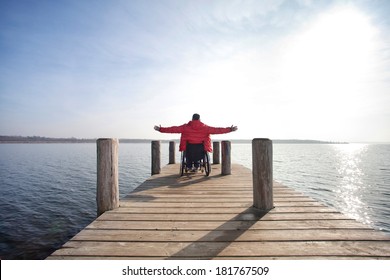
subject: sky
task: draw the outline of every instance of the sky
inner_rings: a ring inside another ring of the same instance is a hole
[[[259,138],[282,139],[306,139],[355,142],[390,142],[390,16],[390,1],[382,0],[331,1],[291,0],[200,0],[196,1],[76,0],[0,0],[0,135],[93,138],[175,139],[179,135],[161,134],[153,130],[154,125],[170,126],[183,124],[189,121],[194,113],[199,113],[203,122],[214,127],[238,126],[238,132],[212,137],[218,139],[246,139]]]

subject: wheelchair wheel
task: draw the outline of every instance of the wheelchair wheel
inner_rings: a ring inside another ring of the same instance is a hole
[[[205,170],[205,175],[208,176],[209,176],[209,175],[211,171],[210,163],[209,158],[209,156],[207,152],[205,152],[203,162]]]
[[[181,154],[181,158],[180,171],[180,176],[183,176],[185,171],[186,165],[185,151],[184,150]]]

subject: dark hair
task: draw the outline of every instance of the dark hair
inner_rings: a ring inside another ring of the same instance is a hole
[[[195,113],[196,114],[193,114],[192,120],[199,120],[200,119],[200,115]]]

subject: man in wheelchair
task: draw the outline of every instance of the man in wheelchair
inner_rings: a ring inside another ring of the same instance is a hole
[[[199,170],[201,163],[201,162],[204,158],[206,152],[205,151],[204,145],[203,143],[199,144],[193,144],[187,143],[185,154],[186,171],[195,172]]]
[[[225,127],[212,127],[205,124],[200,121],[200,114],[194,114],[191,121],[187,123],[180,126],[163,127],[159,126],[154,126],[154,129],[162,133],[181,133],[180,143],[179,147],[179,151],[185,152],[186,156],[186,164],[187,169],[191,170],[195,170],[199,167],[199,163],[203,156],[205,152],[212,152],[212,147],[210,135],[213,134],[220,134],[229,133],[237,130],[237,126]]]

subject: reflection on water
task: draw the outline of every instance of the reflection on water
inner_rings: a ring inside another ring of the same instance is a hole
[[[336,167],[339,180],[336,185],[336,189],[334,191],[339,198],[338,205],[345,213],[349,213],[350,216],[367,224],[372,224],[369,213],[370,210],[364,198],[369,190],[366,188],[370,187],[366,185],[363,182],[364,173],[362,169],[362,159],[368,148],[368,145],[364,144],[351,144],[347,145],[334,145],[336,160]]]
[[[314,198],[325,204],[335,208],[348,216],[378,229],[382,229],[390,232],[390,225],[388,217],[390,216],[390,144],[321,144],[317,145],[291,144],[273,144],[273,171],[274,179],[305,194]],[[234,162],[239,163],[251,168],[251,153],[250,145],[243,145],[234,144],[232,156]]]

